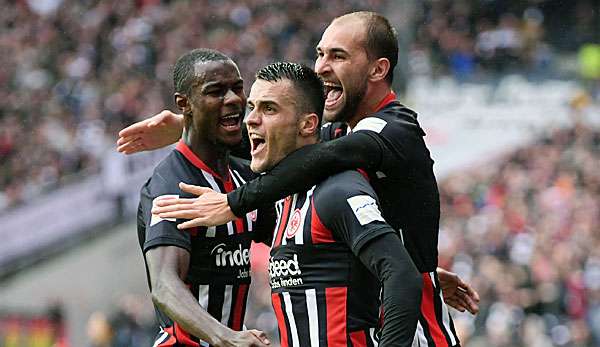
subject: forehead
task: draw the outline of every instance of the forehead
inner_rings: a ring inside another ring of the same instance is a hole
[[[229,83],[234,83],[240,80],[241,78],[237,65],[231,61],[224,60],[226,61],[219,61],[197,62],[194,66],[194,71],[195,75],[198,80],[198,83],[220,82]]]
[[[366,28],[364,22],[359,19],[339,19],[333,21],[326,29],[322,36],[320,41],[317,45],[317,48],[325,51],[333,49],[342,49],[348,52],[364,51],[364,44],[366,36]]]
[[[247,101],[255,103],[268,101],[276,103],[282,106],[293,105],[296,103],[297,94],[294,89],[293,84],[288,80],[268,81],[257,79],[252,86]]]

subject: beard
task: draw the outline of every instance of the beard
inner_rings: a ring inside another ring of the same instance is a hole
[[[367,78],[361,80],[361,81],[357,88],[350,89],[346,88],[344,89],[345,95],[345,103],[343,107],[336,113],[335,113],[330,121],[333,122],[347,122],[353,117],[354,117],[359,105],[362,101],[366,93],[367,85]]]

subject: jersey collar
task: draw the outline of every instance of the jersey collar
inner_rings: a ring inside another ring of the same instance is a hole
[[[385,97],[376,107],[374,112],[377,112],[381,110],[385,107],[392,102],[396,100],[397,97],[394,91],[392,90],[390,90],[390,91]]]
[[[231,176],[227,172],[227,177],[223,178],[213,170],[209,167],[188,147],[182,139],[177,144],[175,149],[181,153],[184,157],[196,167],[202,170],[207,172],[213,176],[220,179],[222,181],[229,181]],[[229,165],[228,170],[229,172]]]

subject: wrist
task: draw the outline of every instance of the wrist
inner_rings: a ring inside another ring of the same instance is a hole
[[[228,341],[230,341],[234,331],[227,327],[224,327],[224,326],[219,329],[213,334],[210,334],[210,338],[205,342],[207,342],[212,346],[220,347],[225,346],[229,346]]]

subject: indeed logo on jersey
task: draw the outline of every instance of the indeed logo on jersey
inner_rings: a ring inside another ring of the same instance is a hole
[[[302,285],[303,281],[301,277],[294,277],[302,274],[297,254],[294,254],[292,259],[275,259],[271,256],[269,263],[269,275],[271,288],[287,287],[291,286]]]
[[[220,243],[214,247],[211,251],[211,255],[215,255],[215,264],[217,267],[236,266],[248,266],[250,262],[250,256],[248,248],[242,248],[242,244],[238,244],[238,248],[234,250],[227,249],[226,244]]]

